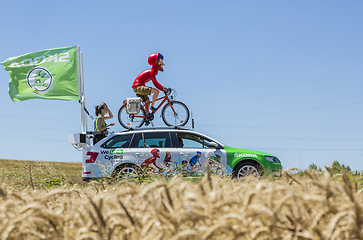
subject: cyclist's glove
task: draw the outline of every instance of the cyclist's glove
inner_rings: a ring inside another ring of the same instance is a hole
[[[165,87],[164,92],[166,95],[170,95],[171,91],[171,88],[166,88]]]

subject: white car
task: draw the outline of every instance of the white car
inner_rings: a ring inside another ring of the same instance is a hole
[[[241,179],[249,175],[261,176],[264,174],[268,175],[281,176],[282,165],[278,158],[270,154],[251,150],[228,147],[221,143],[205,135],[191,130],[176,128],[142,128],[135,130],[129,130],[109,135],[88,149],[83,164],[82,178],[86,181],[97,178],[108,177],[113,177],[121,175],[138,174],[146,171],[151,171],[158,174],[177,173],[181,173],[193,175],[199,175],[204,173],[207,167],[206,162],[208,161],[210,170],[219,173],[231,174],[239,179]]]

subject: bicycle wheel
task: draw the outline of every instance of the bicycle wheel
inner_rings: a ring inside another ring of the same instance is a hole
[[[118,119],[121,126],[127,129],[130,129],[131,127],[135,128],[140,127],[143,125],[145,118],[134,117],[133,122],[131,122],[131,115],[126,112],[126,105],[124,105],[119,109],[118,114]],[[134,116],[146,116],[143,108],[141,108],[139,113],[136,115]]]
[[[162,110],[162,118],[164,122],[167,126],[183,126],[188,122],[189,118],[189,111],[187,107],[184,103],[177,101],[173,101],[169,103],[171,104],[166,104]],[[171,107],[172,104],[172,109]],[[174,113],[175,110],[175,115]]]

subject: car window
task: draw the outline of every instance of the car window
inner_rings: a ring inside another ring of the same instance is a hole
[[[106,148],[128,148],[130,144],[133,134],[128,134],[126,135],[118,135],[111,138],[102,145],[101,147]]]
[[[141,134],[135,138],[135,140],[133,144],[132,145],[137,148],[168,148],[172,147],[171,142],[171,140],[169,132],[150,132],[146,133],[142,133],[143,137],[138,137],[142,135]]]
[[[208,148],[210,140],[200,136],[194,134],[186,133],[177,133],[177,137],[181,148]]]
[[[144,133],[143,136],[144,134],[145,147],[156,148],[154,147],[161,148],[170,148],[171,146],[171,141],[169,132],[152,132],[148,133]]]

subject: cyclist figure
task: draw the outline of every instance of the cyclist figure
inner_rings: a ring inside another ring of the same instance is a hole
[[[152,164],[161,171],[163,169],[158,166],[157,166],[156,162],[157,158],[160,158],[160,150],[155,148],[151,150],[151,154],[154,156],[148,158],[141,163],[141,167],[145,172],[151,171],[155,172],[155,170],[154,168],[150,166]]]
[[[188,173],[188,161],[186,160],[182,160],[181,167],[182,172],[184,175]]]
[[[164,163],[166,167],[170,167],[172,165],[169,163],[175,163],[175,161],[171,161],[171,155],[170,151],[166,151],[165,154],[166,154],[164,159]]]
[[[163,59],[164,57],[160,52],[151,54],[148,58],[148,63],[153,67],[144,71],[137,76],[133,83],[132,87],[137,96],[139,96],[145,103],[145,109],[147,114],[149,111],[150,99],[149,101],[148,95],[152,95],[150,94],[153,93],[153,100],[151,103],[151,109],[153,113],[157,109],[153,107],[159,94],[159,90],[164,91],[168,90],[163,86],[156,80],[156,76],[160,70],[162,72],[164,71],[163,66],[164,66]],[[144,85],[150,81],[151,80],[156,88],[148,87]]]
[[[216,156],[209,156],[208,159],[209,165],[211,170],[214,171],[215,171],[222,168],[221,163],[221,156],[217,154],[214,155]]]
[[[201,162],[200,164],[199,157],[200,159],[202,157],[202,153],[199,151],[195,152],[198,154],[194,156],[190,159],[189,163],[191,166],[192,167],[192,171],[196,170],[194,169],[197,168],[197,164],[198,162],[199,166],[201,166]]]

